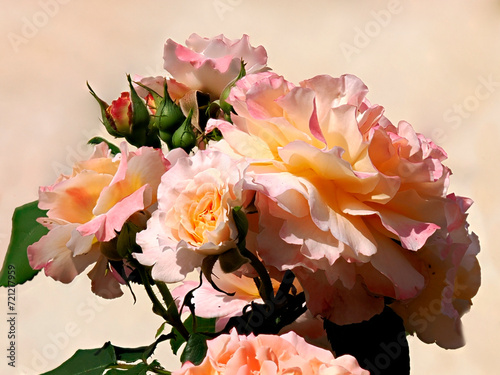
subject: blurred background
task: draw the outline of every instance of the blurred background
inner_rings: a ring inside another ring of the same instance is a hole
[[[491,374],[496,365],[496,344],[500,329],[500,285],[499,281],[500,255],[496,253],[500,200],[498,192],[500,156],[498,143],[500,136],[500,0],[440,0],[331,1],[255,0],[128,1],[118,0],[25,0],[0,3],[0,180],[0,260],[4,256],[9,240],[14,207],[36,200],[38,186],[52,184],[59,174],[69,170],[74,161],[86,158],[91,154],[86,140],[101,133],[99,108],[86,89],[86,80],[102,98],[110,102],[127,89],[125,73],[147,76],[164,74],[162,67],[163,44],[169,37],[182,44],[193,31],[207,38],[222,33],[233,39],[247,33],[253,46],[264,45],[269,55],[268,65],[294,83],[318,74],[338,76],[347,72],[359,76],[370,88],[369,101],[385,106],[387,117],[394,123],[406,119],[419,132],[431,138],[448,152],[447,164],[453,171],[450,192],[474,198],[475,203],[470,210],[469,222],[481,241],[482,284],[471,311],[463,318],[467,346],[457,350],[445,350],[410,337],[412,375],[435,374],[448,375]],[[38,374],[52,369],[68,358],[79,348],[97,348],[109,340],[120,346],[137,346],[150,344],[162,320],[151,313],[147,297],[137,288],[137,304],[128,293],[117,301],[105,301],[91,294],[89,279],[83,274],[68,286],[39,274],[33,282],[17,287],[17,349],[15,370],[7,366],[7,291],[0,292],[0,348],[0,374]],[[157,356],[168,369],[177,369],[178,361],[168,355],[168,344],[158,349]]]

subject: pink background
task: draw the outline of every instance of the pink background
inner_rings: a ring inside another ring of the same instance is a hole
[[[214,0],[168,1],[27,0],[2,2],[0,6],[0,131],[2,142],[0,149],[0,259],[6,251],[11,228],[10,219],[15,207],[37,199],[37,186],[50,184],[77,159],[86,158],[91,150],[84,145],[89,138],[101,132],[98,107],[86,89],[86,80],[106,100],[111,101],[127,88],[125,74],[162,75],[163,44],[168,37],[182,43],[193,31],[207,37],[222,33],[233,39],[247,32],[253,45],[262,44],[268,51],[270,67],[294,83],[321,73],[336,76],[346,73],[358,75],[370,88],[369,101],[383,105],[390,120],[396,123],[403,119],[445,148],[449,155],[447,163],[453,170],[450,191],[475,199],[468,221],[482,242],[481,262],[483,282],[472,309],[463,320],[467,344],[463,349],[446,351],[410,338],[412,374],[491,374],[495,367],[499,329],[500,287],[499,283],[500,259],[495,238],[500,226],[498,211],[500,121],[498,115],[500,92],[500,4],[499,0],[385,1],[314,1]],[[59,284],[41,274],[32,282],[17,288],[16,308],[18,313],[17,369],[9,368],[4,354],[8,345],[6,317],[0,320],[0,374],[35,374],[50,370],[72,355],[76,349],[98,347],[108,340],[119,346],[149,345],[161,320],[151,313],[145,294],[137,287],[138,302],[134,305],[130,293],[116,301],[105,301],[91,294],[88,279],[84,274],[70,285]],[[168,355],[168,343],[155,353],[166,367],[174,370],[179,364]],[[6,289],[0,289],[0,314],[7,311]]]

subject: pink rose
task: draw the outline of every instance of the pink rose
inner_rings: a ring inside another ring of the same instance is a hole
[[[172,76],[175,80],[185,85],[191,89],[208,93],[213,100],[218,99],[226,86],[238,76],[241,68],[241,59],[246,63],[245,69],[248,74],[266,70],[267,54],[263,46],[253,47],[249,44],[249,37],[245,34],[241,39],[231,40],[221,35],[210,39],[201,37],[193,33],[186,41],[187,48],[170,39],[165,43],[164,58],[164,67]]]
[[[385,296],[400,301],[408,301],[420,294],[428,282],[428,274],[422,271],[426,261],[420,258],[420,251],[432,237],[442,236],[447,230],[449,222],[445,209],[450,170],[440,163],[447,157],[444,151],[404,122],[394,126],[383,115],[383,108],[366,100],[367,88],[358,78],[348,75],[337,78],[317,76],[296,87],[277,75],[266,72],[245,77],[237,82],[228,99],[237,114],[232,119],[235,125],[219,120],[211,120],[208,130],[217,127],[225,138],[212,146],[236,159],[245,158],[250,162],[245,179],[245,188],[257,191],[255,204],[259,212],[260,228],[257,238],[259,255],[265,263],[282,271],[292,269],[305,289],[309,309],[315,314],[319,314],[338,324],[348,324],[366,320],[383,310]]]
[[[306,343],[304,339],[292,332],[280,336],[274,335],[240,336],[233,329],[229,335],[221,335],[214,339],[207,342],[208,348],[206,357],[200,365],[196,366],[189,362],[184,363],[181,369],[172,374],[177,375],[212,374],[238,375],[243,374],[263,374],[270,375],[293,374],[330,375],[369,375],[368,371],[362,369],[354,357],[347,355],[336,358],[328,351]]]
[[[234,207],[241,206],[246,200],[241,188],[244,163],[238,163],[222,153],[210,150],[202,151],[188,157],[186,153],[180,149],[175,149],[169,155],[176,155],[177,163],[163,175],[158,191],[158,209],[153,214],[147,225],[147,229],[137,234],[137,242],[142,248],[143,254],[134,254],[140,263],[149,266],[153,266],[152,275],[154,279],[166,282],[175,282],[183,280],[187,274],[199,266],[206,255],[220,254],[235,246],[237,232],[231,212]]]
[[[166,171],[168,163],[163,157],[161,151],[146,147],[141,148],[134,152],[128,152],[126,144],[122,142],[120,154],[112,158],[106,143],[100,143],[89,160],[76,163],[70,176],[62,175],[54,185],[39,188],[39,208],[48,210],[47,217],[38,220],[51,231],[37,242],[28,247],[28,258],[32,269],[44,269],[47,275],[64,283],[69,283],[90,264],[97,263],[89,273],[92,283],[92,291],[106,298],[119,297],[122,293],[117,283],[123,281],[110,265],[101,244],[106,243],[116,237],[116,232],[120,231],[125,221],[133,217],[135,221],[144,221],[141,211],[146,210],[156,203],[156,190],[162,174]]]

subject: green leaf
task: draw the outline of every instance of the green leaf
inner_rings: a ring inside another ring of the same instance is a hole
[[[242,211],[241,206],[240,206],[233,208],[232,212],[233,214],[233,219],[237,229],[238,233],[238,238],[239,242],[242,242],[246,237],[248,230],[249,226],[247,218],[245,213]]]
[[[182,363],[188,361],[192,363],[197,366],[197,365],[201,364],[207,353],[208,347],[206,342],[207,338],[205,335],[198,333],[191,334],[184,350],[180,358]]]
[[[87,142],[89,144],[93,144],[95,145],[104,142],[107,144],[113,155],[119,154],[121,152],[119,148],[120,147],[118,147],[105,139],[101,137],[94,137]]]
[[[106,375],[123,375],[121,374],[128,375],[146,375],[149,367],[146,363],[140,363],[135,366],[131,368],[125,369],[115,369],[117,368],[112,369],[107,372],[106,371]]]
[[[149,346],[143,346],[135,348],[124,348],[112,345],[110,342],[106,342],[102,348],[96,349],[79,350],[69,359],[57,368],[42,375],[101,375],[109,367],[118,365],[118,361],[131,363],[139,361],[143,361],[130,368],[113,368],[106,374],[145,374],[149,367],[159,367],[158,363],[154,361],[148,366],[146,362],[147,358],[151,356],[159,343],[166,340],[170,339],[174,336],[170,334],[161,336]]]
[[[216,318],[206,318],[196,317],[197,329],[198,332],[211,333],[215,333],[215,326]],[[176,354],[180,347],[185,341],[184,339],[174,327],[171,333],[175,333],[175,338],[170,340],[171,347],[174,354]],[[184,325],[190,333],[192,333],[193,321],[193,316],[191,315],[184,321]]]
[[[38,208],[38,200],[19,207],[15,209],[12,220],[12,232],[9,246],[4,261],[2,269],[0,272],[0,286],[6,287],[21,284],[32,279],[39,271],[31,269],[27,256],[27,247],[37,241],[44,235],[48,233],[48,229],[36,222],[37,218],[45,216],[47,211],[42,210]]]
[[[114,347],[108,342],[102,348],[98,349],[77,350],[73,356],[57,368],[41,375],[102,375],[106,368],[117,363]]]
[[[133,348],[124,348],[116,346],[113,346],[116,356],[117,360],[128,362],[135,362],[138,360],[146,361],[153,353],[159,343],[166,340],[174,338],[172,333],[168,335],[162,335],[149,346],[144,346]]]

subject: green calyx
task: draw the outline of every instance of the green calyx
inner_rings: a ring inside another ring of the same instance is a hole
[[[179,128],[173,133],[172,138],[172,145],[175,149],[179,147],[184,149],[188,154],[196,144],[196,136],[193,130],[191,123],[192,116],[193,114],[193,110],[191,110],[188,116]]]

